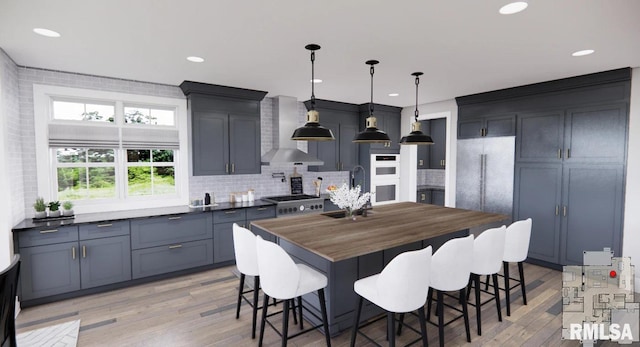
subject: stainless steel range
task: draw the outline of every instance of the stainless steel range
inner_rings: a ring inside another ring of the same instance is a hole
[[[279,217],[291,215],[297,215],[311,213],[319,213],[324,211],[324,199],[316,196],[302,194],[300,195],[292,195],[282,196],[264,197],[262,200],[276,203],[276,216]]]

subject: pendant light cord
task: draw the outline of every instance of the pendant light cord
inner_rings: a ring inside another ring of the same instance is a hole
[[[311,85],[312,85],[311,104],[311,110],[315,110],[315,105],[314,82],[314,67],[315,55],[315,51],[311,51],[311,56],[312,74]]]
[[[373,98],[373,82],[374,70],[374,66],[372,63],[370,67],[371,83],[371,95],[370,110],[369,117],[373,116],[374,109]]]
[[[418,90],[419,80],[419,76],[416,76],[415,80],[416,90],[416,108],[414,113],[415,117],[415,120],[417,123],[418,119],[418,112],[419,114],[418,107]]]

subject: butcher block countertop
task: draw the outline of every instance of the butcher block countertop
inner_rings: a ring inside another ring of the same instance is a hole
[[[393,204],[378,206],[370,210],[367,217],[358,216],[356,221],[345,218],[333,218],[323,214],[309,214],[300,216],[253,221],[252,225],[320,256],[330,261],[335,262],[424,240],[475,227],[508,219],[505,215],[408,202],[402,202]]]

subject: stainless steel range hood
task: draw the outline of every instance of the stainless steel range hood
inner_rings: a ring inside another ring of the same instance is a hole
[[[273,125],[274,139],[273,148],[261,158],[261,165],[282,164],[289,164],[294,163],[315,166],[324,164],[324,162],[302,151],[297,148],[297,142],[290,139],[291,135],[298,126],[298,102],[296,98],[285,96],[278,96],[273,99]]]

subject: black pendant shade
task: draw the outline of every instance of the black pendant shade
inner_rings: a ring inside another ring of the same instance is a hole
[[[433,144],[433,140],[430,136],[425,134],[420,130],[421,124],[418,120],[418,93],[419,77],[424,73],[420,72],[415,72],[411,75],[415,76],[416,94],[416,107],[414,115],[415,120],[412,124],[412,130],[409,135],[402,137],[399,143],[401,145],[428,145]]]
[[[370,60],[365,63],[370,66],[371,84],[371,99],[369,111],[369,116],[366,120],[366,129],[356,135],[352,142],[359,143],[390,143],[390,138],[386,133],[382,131],[377,128],[377,121],[373,114],[373,84],[374,66],[380,62],[376,60]]]
[[[311,108],[307,113],[307,120],[305,125],[296,129],[291,136],[291,140],[312,141],[327,141],[336,140],[330,129],[323,127],[319,124],[319,112],[315,110],[314,77],[314,71],[315,51],[321,48],[318,44],[309,44],[304,47],[311,52],[312,76],[311,81],[312,85]]]

